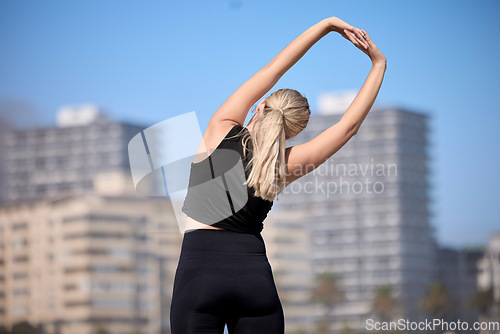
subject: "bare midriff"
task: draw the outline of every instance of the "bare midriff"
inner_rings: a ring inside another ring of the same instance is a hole
[[[186,230],[195,229],[210,229],[223,230],[223,228],[216,227],[199,222],[188,216],[186,216]]]

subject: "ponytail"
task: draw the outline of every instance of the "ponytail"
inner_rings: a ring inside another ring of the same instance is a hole
[[[247,131],[243,139],[244,155],[250,140],[252,156],[247,166],[250,172],[245,184],[255,189],[255,195],[269,201],[273,201],[284,190],[286,183],[285,148],[286,140],[294,136],[304,129],[307,124],[310,113],[308,102],[299,92],[289,89],[280,89],[269,96],[266,100],[262,115],[255,120],[252,137]]]

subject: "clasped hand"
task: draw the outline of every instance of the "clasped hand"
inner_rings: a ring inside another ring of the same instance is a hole
[[[379,62],[382,63],[386,62],[386,58],[371,39],[367,32],[363,29],[357,28],[349,24],[337,17],[328,18],[331,30],[339,33],[345,38],[350,41],[359,49],[369,56],[373,63]]]

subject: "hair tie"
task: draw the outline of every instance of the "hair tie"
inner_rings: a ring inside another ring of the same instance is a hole
[[[283,117],[284,115],[284,111],[280,108],[277,109],[282,113]]]

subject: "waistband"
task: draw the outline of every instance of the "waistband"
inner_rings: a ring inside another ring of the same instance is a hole
[[[201,229],[196,229],[185,233],[183,239],[182,246],[182,250],[186,251],[203,252],[233,253],[235,252],[253,254],[266,254],[266,250],[265,243],[261,234],[253,234],[237,232],[229,230]]]
[[[248,265],[252,266],[257,265],[267,265],[268,263],[265,244],[261,234],[251,234],[243,233],[227,230],[201,229],[197,229],[185,233],[183,239],[179,261],[180,266],[184,267],[215,266],[213,265],[231,267],[235,266]]]

